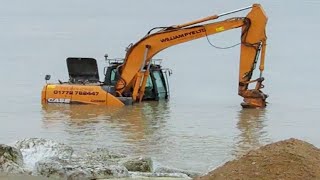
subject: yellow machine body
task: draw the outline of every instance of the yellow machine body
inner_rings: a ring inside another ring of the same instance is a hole
[[[101,105],[114,106],[119,107],[124,106],[124,103],[116,97],[112,95],[105,90],[99,85],[82,85],[62,84],[48,84],[43,87],[42,94],[42,104],[51,103],[55,103],[78,104],[90,104]]]

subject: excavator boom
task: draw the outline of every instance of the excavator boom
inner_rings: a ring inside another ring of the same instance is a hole
[[[238,94],[244,98],[243,107],[266,107],[265,99],[268,97],[260,90],[263,86],[262,83],[263,79],[261,75],[264,69],[264,61],[267,38],[265,32],[267,20],[267,17],[260,4],[255,4],[251,6],[219,15],[215,15],[205,18],[187,23],[164,28],[154,33],[149,32],[146,36],[132,46],[130,48],[127,52],[124,64],[121,69],[121,77],[116,86],[117,93],[120,97],[125,92],[132,91],[132,96],[134,100],[140,100],[144,92],[145,80],[148,75],[148,68],[147,68],[151,58],[161,51],[169,47],[218,33],[237,28],[242,28],[241,39],[241,49],[239,73],[239,87]],[[234,17],[226,20],[204,24],[199,24],[236,12],[240,11],[250,9],[251,10],[246,17]],[[252,75],[259,56],[261,54],[260,67],[260,77],[256,80],[251,81]],[[257,82],[256,88],[249,90],[248,87],[251,82]]]

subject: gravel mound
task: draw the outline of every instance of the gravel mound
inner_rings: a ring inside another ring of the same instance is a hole
[[[256,150],[251,151],[247,154],[236,160],[230,161],[226,163],[222,166],[210,172],[204,176],[196,178],[198,180],[247,180],[256,179],[267,180],[271,179],[292,180],[298,179],[296,180],[306,179],[311,180],[316,179],[320,179],[320,150],[311,144],[300,140],[291,138],[287,140],[281,141],[264,146]]]

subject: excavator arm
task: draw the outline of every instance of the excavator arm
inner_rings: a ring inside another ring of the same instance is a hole
[[[129,93],[133,99],[141,101],[143,96],[147,78],[149,74],[150,61],[152,57],[161,51],[169,47],[225,31],[237,28],[242,28],[241,37],[241,49],[239,73],[239,85],[238,94],[244,98],[243,107],[266,107],[266,101],[267,96],[259,89],[263,88],[262,82],[263,80],[262,73],[264,69],[264,62],[266,46],[266,38],[265,30],[267,21],[267,17],[260,4],[255,4],[249,7],[218,15],[211,16],[184,24],[162,28],[158,31],[154,33],[149,32],[146,36],[133,45],[128,49],[124,63],[120,68],[121,77],[119,79],[116,85],[116,91],[119,97]],[[235,17],[221,21],[204,24],[205,22],[246,9],[251,9],[251,10],[246,17]],[[260,57],[260,77],[255,80],[251,80],[259,55]],[[255,82],[257,83],[255,89],[248,89],[249,84]]]

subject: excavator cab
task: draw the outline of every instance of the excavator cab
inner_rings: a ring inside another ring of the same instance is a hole
[[[155,100],[157,101],[163,99],[168,99],[169,97],[169,92],[168,75],[172,75],[172,71],[169,69],[163,69],[161,65],[161,59],[154,59],[153,58],[152,63],[150,66],[150,74],[147,80],[145,91],[143,98],[143,100]],[[107,86],[115,86],[120,77],[120,75],[118,72],[119,66],[123,64],[123,59],[107,59],[108,66],[104,68],[104,72],[105,78],[103,84]]]

